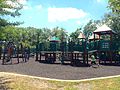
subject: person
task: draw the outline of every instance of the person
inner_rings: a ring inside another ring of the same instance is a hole
[[[28,58],[29,58],[28,55],[28,51],[27,47],[24,47],[23,54],[24,58],[23,56],[23,59],[26,63]]]
[[[96,64],[96,60],[94,55],[91,55],[91,64]]]
[[[7,61],[5,62],[9,62],[11,59],[12,53],[13,51],[12,46],[8,46],[7,51],[8,51],[7,55],[8,53],[7,57]]]
[[[62,53],[59,55],[59,59],[61,62],[61,64],[64,64],[64,55]]]
[[[93,65],[95,65],[99,66],[99,64],[95,61],[97,61],[94,55],[92,53],[91,58],[91,66],[94,67]]]

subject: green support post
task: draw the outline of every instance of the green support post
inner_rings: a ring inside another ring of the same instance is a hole
[[[38,61],[38,45],[36,45],[36,60],[34,61]]]

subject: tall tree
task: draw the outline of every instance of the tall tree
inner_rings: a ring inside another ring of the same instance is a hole
[[[18,2],[20,0],[0,0],[0,33],[1,31],[0,35],[0,39],[4,38],[2,37],[3,35],[3,31],[5,26],[14,25],[18,25],[22,23],[18,22],[11,22],[6,19],[6,17],[10,17],[8,18],[13,17],[20,16],[21,14],[19,12],[20,8],[21,10],[23,5]]]
[[[20,16],[21,14],[20,15],[19,10],[22,8],[22,4],[19,3],[18,0],[0,0],[0,26],[3,27],[1,26],[13,25],[17,25],[20,23],[18,22],[10,22],[4,18],[7,17],[9,16],[10,18],[10,16],[13,17]]]
[[[81,28],[78,28],[76,31],[71,33],[70,35],[70,39],[74,42],[76,42],[78,39],[78,37],[81,31]]]
[[[83,31],[84,35],[88,38],[90,37],[93,31],[97,29],[98,28],[96,27],[101,25],[101,21],[99,20],[94,20],[96,21],[91,20],[84,26]]]
[[[109,0],[109,5],[108,6],[112,11],[114,13],[119,15],[120,17],[120,0]]]
[[[119,41],[120,37],[120,0],[109,0],[109,1],[108,5],[109,3],[108,8],[112,10],[111,14],[107,14],[110,16],[106,18],[108,18],[109,19],[111,28],[117,32],[117,35],[115,39],[116,39],[116,40],[119,44],[120,46],[120,39]]]
[[[52,36],[55,36],[59,38],[61,42],[62,41],[66,41],[67,39],[67,35],[68,37],[67,33],[64,28],[56,27],[54,29],[53,27],[52,34],[51,32]]]

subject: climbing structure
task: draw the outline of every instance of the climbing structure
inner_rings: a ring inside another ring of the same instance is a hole
[[[113,37],[115,37],[116,33],[110,28],[106,25],[104,25],[100,27],[93,32],[94,34],[94,45],[96,46],[99,58],[99,62],[102,63],[112,63],[110,64],[115,63],[117,63],[117,59],[113,58],[114,55],[114,58],[117,52],[118,52],[118,48],[117,43],[114,39],[113,41]],[[95,39],[96,34],[97,35],[99,36],[98,40]]]
[[[88,65],[89,63],[89,56],[90,54],[94,54],[95,56],[95,58],[99,59],[99,63],[116,63],[120,62],[120,60],[117,58],[113,58],[114,55],[115,57],[118,52],[118,49],[119,45],[117,43],[113,38],[115,37],[116,33],[106,25],[103,25],[94,31],[92,36],[91,36],[88,41],[87,39],[82,32],[81,32],[76,40],[77,41],[60,41],[59,38],[55,37],[52,37],[49,41],[49,42],[44,43],[40,43],[37,45],[36,46],[36,60],[39,61],[45,60],[47,62],[51,63],[55,63],[56,60],[60,60],[62,64],[67,61],[71,62],[72,65],[80,63]],[[56,57],[59,56],[59,58]]]

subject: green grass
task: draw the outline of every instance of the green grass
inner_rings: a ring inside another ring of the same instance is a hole
[[[7,87],[12,88],[12,90],[120,90],[120,77],[107,79],[97,80],[88,81],[78,82],[70,82],[58,81],[44,80],[27,77],[17,76],[6,75],[8,74],[4,75],[0,74],[0,77],[9,78],[10,78],[11,82],[7,84],[6,83]]]

